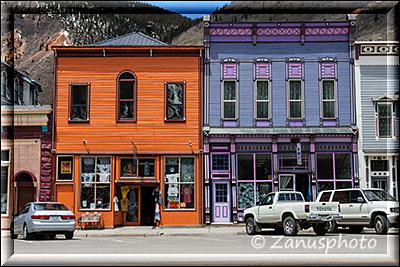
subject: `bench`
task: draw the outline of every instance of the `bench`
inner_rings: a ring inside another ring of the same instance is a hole
[[[86,212],[86,213],[81,215],[78,219],[78,224],[81,230],[89,226],[92,228],[96,226],[99,230],[101,226],[101,213],[96,213],[98,212],[92,213]],[[85,225],[86,227],[84,227]]]

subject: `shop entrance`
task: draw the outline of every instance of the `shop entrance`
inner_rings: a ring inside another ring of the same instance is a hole
[[[154,224],[155,202],[152,193],[156,186],[129,186],[130,191],[128,193],[127,197],[129,200],[128,210],[125,215],[124,225],[139,225],[150,226]]]
[[[230,204],[230,181],[213,181],[213,207],[212,216],[213,222],[230,222],[231,218],[231,212],[229,202]]]
[[[279,177],[279,191],[297,191],[302,193],[305,200],[307,201],[311,201],[312,195],[311,187],[308,173],[299,173],[295,174],[280,174]]]
[[[19,212],[24,206],[26,204],[29,202],[33,202],[35,199],[35,189],[32,176],[27,173],[20,173],[16,178],[16,187],[17,185],[16,191],[17,207],[17,212]]]

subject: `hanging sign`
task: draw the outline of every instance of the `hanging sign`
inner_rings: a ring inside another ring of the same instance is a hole
[[[301,144],[299,143],[297,143],[296,151],[297,161],[297,165],[302,165],[301,149]]]

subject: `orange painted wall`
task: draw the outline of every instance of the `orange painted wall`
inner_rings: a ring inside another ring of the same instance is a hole
[[[199,141],[199,57],[117,57],[95,58],[58,58],[57,79],[56,121],[56,145],[57,153],[132,153],[132,141],[137,145],[137,153],[197,153]],[[119,73],[125,70],[131,70],[137,77],[137,123],[116,123],[116,100],[117,96],[116,79]],[[164,122],[164,81],[183,81],[186,80],[186,122]],[[75,83],[90,82],[90,123],[68,123],[68,98],[70,82]],[[87,145],[83,144],[83,139],[87,140]],[[188,146],[190,140],[193,147]]]
[[[56,186],[56,201],[65,204],[72,212],[74,209],[74,201],[73,194],[74,196],[73,187],[75,185],[71,184],[68,184],[58,183]]]

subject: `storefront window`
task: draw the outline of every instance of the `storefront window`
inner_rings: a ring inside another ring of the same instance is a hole
[[[263,199],[265,195],[272,191],[272,157],[270,153],[266,154],[257,153],[247,154],[241,154],[239,153],[237,158],[238,164],[237,163],[238,173],[238,208],[243,209],[257,205]]]
[[[351,179],[351,162],[350,153],[342,154],[335,153],[335,167],[336,179]]]
[[[317,177],[318,181],[317,185],[318,189],[318,192],[325,190],[335,189],[352,188],[351,157],[351,153],[317,153]]]
[[[181,157],[166,157],[165,160],[165,166],[164,181],[165,195],[164,208],[169,209],[194,209],[195,185],[195,159],[190,157],[191,158]]]
[[[318,179],[322,179],[333,180],[333,154],[329,153],[331,154],[317,154],[317,171]]]
[[[62,181],[72,181],[73,179],[73,156],[58,156],[57,163],[58,167],[57,174],[57,180]]]
[[[309,155],[307,154],[303,154],[301,157],[301,165],[298,165],[297,162],[297,156],[294,154],[290,154],[286,155],[279,155],[279,169],[282,170],[288,170],[305,169],[309,169]]]
[[[81,157],[81,166],[80,181],[81,185],[80,196],[80,209],[110,209],[111,197],[111,157]]]
[[[155,159],[153,158],[143,158],[135,159],[134,163],[132,158],[120,158],[120,177],[123,178],[127,178],[148,177],[155,177]]]

